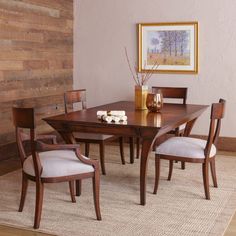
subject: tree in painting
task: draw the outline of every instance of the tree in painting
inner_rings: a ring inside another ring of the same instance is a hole
[[[190,47],[189,49],[190,32],[183,30],[164,30],[162,31],[150,31],[148,34],[148,57],[147,64],[150,65],[157,61],[159,65],[190,65]]]

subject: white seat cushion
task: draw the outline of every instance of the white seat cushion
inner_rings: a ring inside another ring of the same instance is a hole
[[[186,123],[183,124],[179,126],[179,130],[184,130],[186,126]]]
[[[172,137],[160,145],[156,148],[156,154],[161,154],[166,155],[183,157],[190,158],[196,158],[203,159],[205,158],[204,151],[207,141],[205,140],[193,138],[185,137]],[[216,153],[216,148],[214,144],[213,143],[211,149],[210,153],[210,157],[213,157]]]
[[[83,139],[98,140],[105,140],[109,138],[113,137],[113,135],[105,135],[97,133],[86,133],[77,132],[73,133],[73,134],[76,139]]]
[[[50,177],[68,176],[90,172],[94,172],[94,170],[93,166],[82,163],[76,156],[75,152],[74,151],[66,150],[57,150],[55,151],[51,151],[43,152],[39,153],[39,156],[43,169],[41,177],[49,178]],[[23,165],[23,171],[28,174],[32,176],[35,176],[35,174],[32,156],[28,156]]]

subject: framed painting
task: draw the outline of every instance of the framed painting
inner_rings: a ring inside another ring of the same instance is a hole
[[[181,22],[179,23],[150,23],[138,24],[139,42],[139,72],[145,72],[152,71],[152,73],[193,73],[193,74],[198,72],[198,22]]]

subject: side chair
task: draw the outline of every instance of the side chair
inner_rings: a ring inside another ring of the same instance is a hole
[[[165,103],[171,102],[175,102],[181,104],[186,104],[188,88],[186,87],[167,87],[153,86],[152,89],[152,93],[156,93],[160,90],[161,90],[163,97]],[[169,134],[172,134],[176,136],[183,136],[184,131],[185,127],[185,124],[183,124],[175,129],[175,130],[170,131]],[[137,154],[137,158],[139,157],[140,149],[140,141],[138,137],[137,142],[137,151],[136,149]],[[158,140],[157,139],[154,143],[153,147],[154,151],[158,141]],[[183,162],[181,162],[181,168],[184,169],[185,169],[185,163]]]
[[[188,88],[186,87],[163,87],[153,86],[152,88],[152,92],[157,94],[158,90],[161,90],[163,97],[165,103],[174,102],[181,104],[186,104]],[[171,134],[177,136],[183,136],[186,124],[182,124],[174,130],[171,131],[167,134]],[[185,169],[185,162],[181,162],[181,168],[184,169]],[[155,150],[155,147],[154,148]]]
[[[219,136],[221,125],[221,120],[224,116],[225,105],[226,101],[220,98],[219,103],[213,103],[211,107],[210,124],[208,139],[204,140],[195,138],[185,137],[173,137],[169,139],[161,144],[156,148],[155,163],[155,179],[154,194],[156,194],[158,187],[160,172],[160,160],[163,159],[169,160],[169,171],[168,180],[172,180],[171,179],[173,168],[173,161],[181,161],[193,163],[202,163],[202,168],[203,180],[206,199],[210,199],[209,184],[209,163],[210,165],[211,171],[214,187],[217,187],[217,182],[215,164],[215,160],[217,149],[217,141]]]
[[[76,141],[79,142],[85,143],[85,156],[89,157],[89,151],[90,143],[94,143],[99,144],[100,161],[101,165],[102,174],[106,176],[105,161],[105,143],[117,139],[117,136],[111,135],[107,135],[96,133],[92,133],[75,132],[73,135]],[[74,107],[80,103],[83,110],[87,108],[86,103],[86,89],[78,89],[80,90],[76,90],[68,91],[64,93],[64,97],[65,113],[75,110]],[[122,165],[123,164],[125,164],[124,154],[123,137],[119,137],[120,152]]]
[[[177,102],[180,104],[186,104],[188,88],[186,87],[161,87],[153,86],[152,88],[152,92],[157,94],[158,90],[161,90],[163,97],[165,103],[173,102]],[[175,130],[170,131],[169,133],[175,134],[177,136],[183,136],[184,131],[185,127],[185,124],[183,124],[175,129]]]
[[[27,190],[29,180],[36,182],[36,197],[35,208],[34,227],[35,229],[39,228],[40,224],[43,200],[44,184],[48,183],[69,182],[70,191],[72,202],[75,202],[75,189],[74,191],[75,181],[87,178],[92,178],[93,182],[93,192],[94,202],[97,220],[101,220],[101,217],[99,199],[100,178],[99,169],[99,162],[96,160],[91,160],[80,154],[79,145],[68,145],[46,144],[37,140],[35,130],[36,126],[33,108],[20,108],[12,107],[13,116],[13,120],[16,130],[16,138],[22,169],[22,187],[20,204],[19,208],[19,212],[23,211]],[[30,141],[31,155],[27,156],[24,147],[24,141]],[[25,133],[28,131],[29,135]]]

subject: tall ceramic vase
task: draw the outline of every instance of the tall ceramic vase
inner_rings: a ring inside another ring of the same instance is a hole
[[[145,110],[147,109],[146,104],[146,100],[148,92],[148,86],[142,85],[144,86],[135,86],[135,109],[140,110]]]

